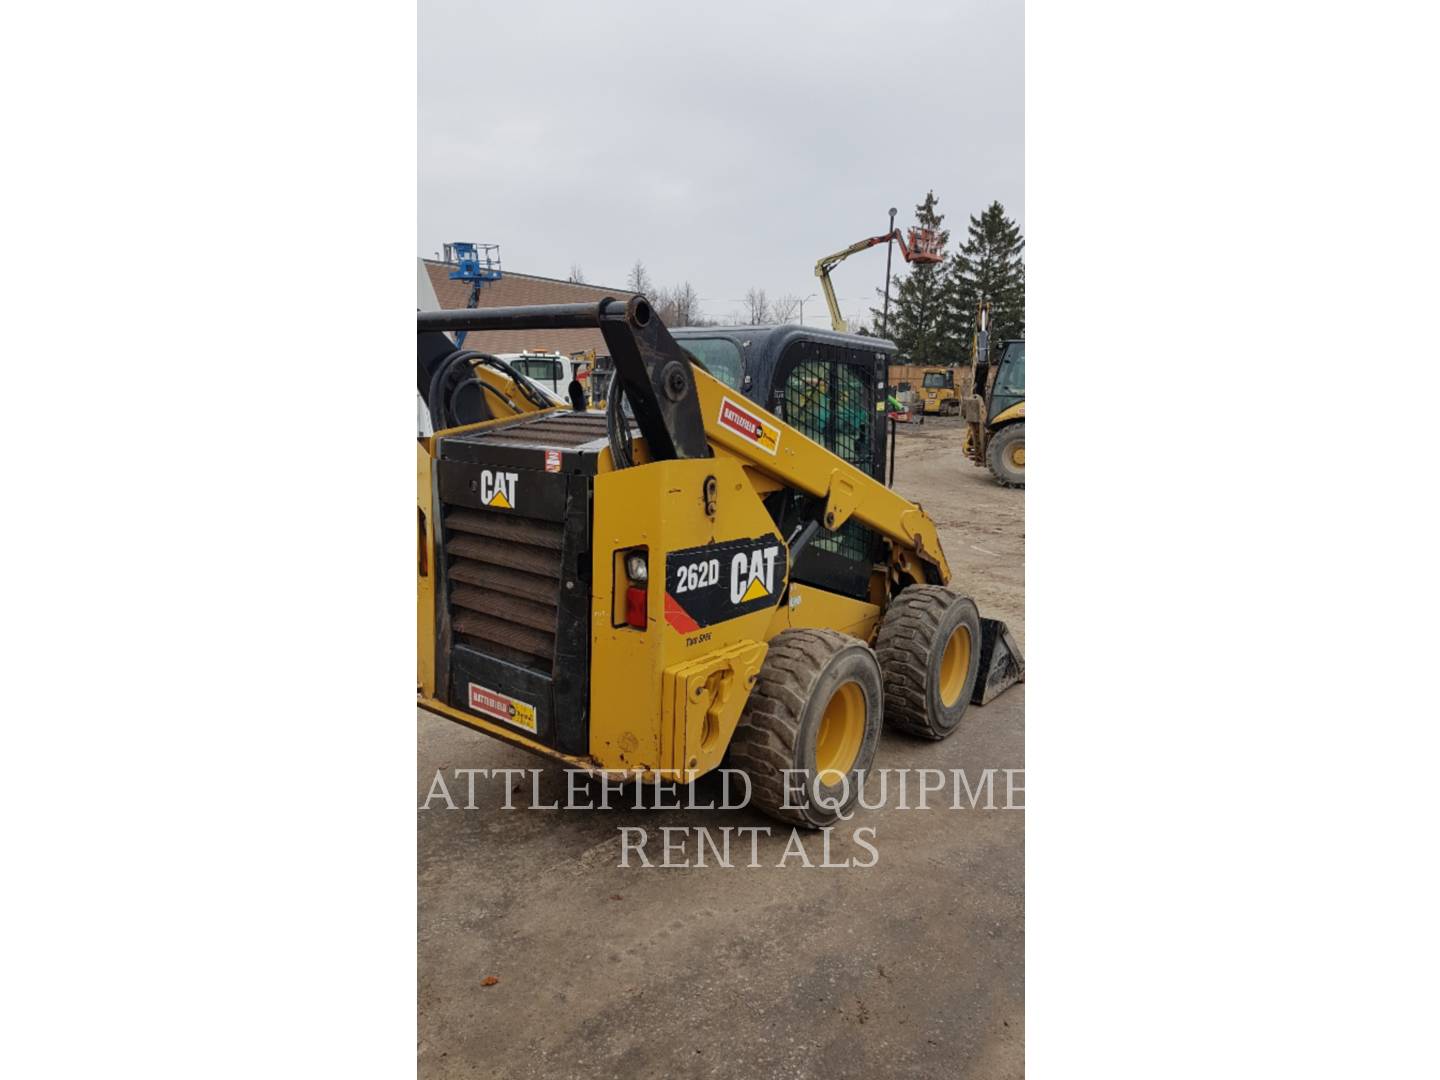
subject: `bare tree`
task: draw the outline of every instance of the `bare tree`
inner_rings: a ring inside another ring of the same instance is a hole
[[[641,260],[637,259],[627,279],[627,288],[632,292],[650,296],[654,286]]]
[[[651,308],[667,326],[678,325],[675,320],[675,299],[674,292],[669,289],[652,285],[645,293],[650,302]]]
[[[583,269],[579,264],[572,264],[569,273],[568,280],[572,283],[585,283],[585,279]]]
[[[787,293],[778,298],[772,303],[770,312],[772,320],[777,323],[786,323],[791,321],[795,316],[800,306],[800,298],[793,294]]]
[[[673,288],[652,286],[646,294],[654,311],[667,326],[684,326],[703,325],[700,309],[700,299],[697,290],[687,281]]]
[[[685,281],[670,292],[670,296],[674,310],[674,326],[698,325],[701,316],[700,307],[700,298],[690,281]]]
[[[747,292],[744,298],[749,325],[760,325],[769,321],[770,308],[768,298],[764,289],[752,287]]]

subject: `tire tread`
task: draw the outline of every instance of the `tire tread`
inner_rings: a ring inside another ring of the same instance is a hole
[[[885,722],[896,729],[931,740],[939,738],[930,721],[927,703],[927,679],[931,653],[944,614],[960,595],[941,585],[912,585],[901,592],[886,612],[876,643],[876,654],[882,671]]]
[[[856,639],[837,631],[825,629],[791,629],[775,635],[731,741],[729,753],[734,764],[745,771],[750,779],[752,800],[759,809],[776,818],[799,825],[809,824],[801,810],[785,808],[785,770],[794,768],[794,753],[810,692],[832,657],[841,649],[855,643]]]
[[[1018,430],[1023,441],[1024,420],[1013,423],[1007,424],[994,434],[987,450],[986,459],[988,468],[995,480],[1003,486],[1022,489],[1026,486],[1023,477],[1018,481],[1007,478],[1003,473],[1003,469],[998,465],[997,445],[1002,446],[1001,436]]]

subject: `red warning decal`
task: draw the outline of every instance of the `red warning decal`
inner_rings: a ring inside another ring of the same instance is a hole
[[[676,630],[682,633],[688,633],[699,629],[699,624],[684,609],[673,595],[667,591],[665,598],[665,616],[668,623]]]
[[[545,452],[545,471],[555,473],[561,472],[561,452],[556,449],[547,449]]]
[[[719,418],[720,424],[743,437],[771,455],[777,454],[780,432],[776,426],[735,402],[727,396],[723,398]]]
[[[474,683],[468,683],[469,707],[474,711],[519,727],[533,734],[537,732],[537,720],[535,706]]]

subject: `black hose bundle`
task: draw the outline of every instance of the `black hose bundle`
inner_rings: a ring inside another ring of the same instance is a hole
[[[633,466],[633,442],[629,420],[625,414],[625,395],[622,382],[618,377],[618,372],[611,372],[607,388],[606,414],[607,436],[615,469],[627,468]],[[689,362],[709,374],[709,370],[700,359],[688,350],[682,350]]]
[[[437,431],[471,421],[456,416],[453,408],[455,400],[461,390],[473,384],[482,390],[481,402],[487,392],[499,398],[516,414],[522,411],[517,404],[496,387],[476,377],[472,370],[477,363],[497,370],[509,377],[525,398],[538,408],[551,408],[553,404],[533,382],[498,357],[474,350],[458,349],[443,358],[435,369],[426,398],[433,430]],[[462,370],[466,373],[464,377],[455,377]],[[492,413],[481,419],[490,419]]]
[[[543,409],[554,407],[554,402],[533,381],[515,369],[507,362],[489,354],[482,354],[487,364],[505,374],[512,379],[525,397],[538,408]]]
[[[475,360],[481,357],[480,353],[470,350],[458,349],[445,357],[435,368],[425,400],[429,410],[432,430],[439,431],[456,425],[453,409],[453,397],[459,386],[453,384],[457,373],[463,371],[469,374]],[[465,378],[457,381],[463,383]]]

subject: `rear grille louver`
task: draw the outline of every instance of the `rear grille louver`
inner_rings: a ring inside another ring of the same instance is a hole
[[[564,526],[559,523],[528,519],[506,511],[448,508],[443,520],[446,539],[447,586],[452,628],[458,641],[487,654],[549,675],[554,666]]]
[[[599,457],[607,444],[604,414],[556,411],[440,436],[434,476],[438,585],[436,680],[451,707],[522,732],[539,743],[575,756],[589,752],[590,539],[591,495]]]

